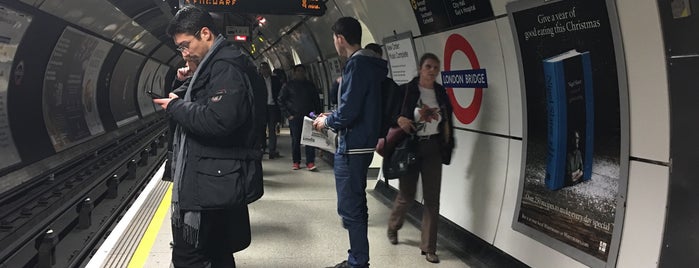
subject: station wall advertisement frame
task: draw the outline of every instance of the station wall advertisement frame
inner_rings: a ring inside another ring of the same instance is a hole
[[[46,127],[55,150],[58,152],[105,132],[97,106],[97,80],[105,58],[112,47],[111,43],[83,32],[71,27],[66,27],[53,50],[44,75],[42,106]]]
[[[615,267],[618,254],[624,214],[624,205],[628,182],[629,156],[629,121],[628,94],[624,55],[615,3],[610,0],[585,1],[581,0],[563,1],[525,0],[508,3],[507,10],[515,42],[522,88],[523,135],[522,166],[518,196],[512,228],[591,267]]]
[[[24,64],[17,64],[14,77],[11,76],[15,55],[22,39],[32,20],[32,16],[15,10],[0,4],[0,13],[4,19],[0,21],[0,149],[2,152],[0,155],[0,171],[10,166],[21,163],[21,159],[13,138],[8,115],[8,90],[11,82],[14,82],[19,76],[18,72],[24,72]]]

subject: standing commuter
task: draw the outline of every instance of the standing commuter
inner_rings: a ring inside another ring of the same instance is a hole
[[[403,225],[406,213],[415,198],[419,174],[421,176],[424,203],[424,208],[421,226],[421,241],[419,245],[421,252],[429,262],[436,263],[440,261],[436,253],[436,247],[439,216],[439,205],[442,175],[442,164],[449,165],[454,146],[452,108],[449,98],[444,87],[435,81],[440,69],[440,62],[437,56],[431,53],[426,53],[421,57],[418,76],[408,83],[402,86],[406,92],[397,123],[406,133],[414,133],[418,137],[417,154],[417,162],[409,167],[408,174],[399,178],[399,192],[395,199],[392,211],[388,221],[387,235],[390,243],[394,245],[398,243],[398,231]]]
[[[219,34],[209,13],[197,7],[185,6],[177,13],[168,26],[167,33],[172,37],[183,57],[198,63],[182,97],[172,93],[166,98],[153,100],[168,113],[176,124],[173,144],[172,171],[173,180],[171,221],[173,237],[172,264],[176,267],[236,267],[232,253],[246,248],[251,242],[248,206],[228,201],[236,190],[238,178],[250,173],[250,161],[259,160],[260,152],[255,149],[252,94],[246,77],[231,60],[244,58],[239,51],[225,45],[225,38]]]
[[[328,93],[329,103],[330,107],[336,108],[338,102],[339,88],[342,79],[341,75],[334,80]]]
[[[287,76],[283,69],[275,69],[272,71],[273,75],[273,76],[278,77],[276,78],[280,81],[282,88],[287,82]]]
[[[368,49],[369,49],[373,51],[378,54],[379,57],[382,57],[383,55],[383,49],[378,44],[374,43],[369,43],[363,48]]]
[[[368,167],[372,161],[374,149],[377,143],[381,121],[381,82],[387,75],[387,63],[371,50],[361,49],[361,38],[362,30],[358,21],[350,17],[344,17],[337,20],[332,27],[334,44],[339,56],[347,59],[340,84],[338,108],[335,112],[317,117],[314,123],[315,129],[330,128],[336,131],[339,137],[338,144],[334,159],[334,169],[338,202],[338,213],[342,219],[343,227],[349,231],[350,248],[347,259],[334,267],[369,267],[369,246],[367,234],[368,216],[366,193]]]
[[[267,110],[266,127],[268,140],[267,147],[270,159],[278,158],[280,155],[276,148],[277,146],[277,138],[276,127],[280,120],[280,109],[277,101],[281,87],[281,83],[277,76],[272,76],[272,72],[268,63],[263,61],[259,66],[259,72],[265,82],[267,93]]]
[[[280,82],[282,88],[285,86],[288,80],[285,71],[281,69],[274,69],[272,72],[275,77],[277,77]],[[277,134],[280,134],[282,125],[283,126],[288,126],[287,121],[282,119],[284,119],[280,114],[280,121],[278,125],[277,126]]]
[[[293,73],[293,79],[288,82],[282,89],[279,95],[279,104],[282,112],[289,121],[289,125],[292,138],[292,159],[293,163],[292,168],[294,171],[300,169],[301,156],[300,145],[304,117],[311,112],[318,114],[322,111],[322,108],[318,91],[311,81],[306,79],[306,68],[302,65],[295,65]],[[309,146],[305,146],[306,166],[309,171],[316,171],[315,160],[315,147]]]
[[[381,87],[382,93],[381,97],[382,101],[382,114],[384,122],[393,122],[391,126],[397,126],[395,123],[398,114],[405,94],[393,79],[389,77],[384,77],[381,83]],[[381,58],[383,54],[383,50],[377,43],[370,43],[365,46],[365,48],[374,51]],[[388,132],[388,126],[382,126],[380,135],[384,135]],[[383,136],[379,138],[384,138]]]

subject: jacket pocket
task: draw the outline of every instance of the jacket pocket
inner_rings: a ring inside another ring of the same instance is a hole
[[[211,158],[201,158],[198,164],[196,178],[196,199],[202,209],[216,209],[238,207],[245,205],[245,192],[243,179],[244,179],[242,166],[239,160]]]

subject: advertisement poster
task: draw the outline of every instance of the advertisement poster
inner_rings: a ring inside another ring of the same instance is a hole
[[[328,100],[323,101],[329,108],[331,103],[337,103],[337,94],[333,93],[330,93],[330,90],[333,90],[332,84],[336,82],[338,78],[342,76],[342,64],[338,56],[333,58],[329,58],[325,63],[327,70],[328,75],[330,79],[327,96]],[[334,99],[330,100],[331,97],[334,97]]]
[[[138,69],[144,60],[144,57],[132,52],[125,50],[117,62],[114,69],[111,79],[109,94],[110,107],[115,121],[119,127],[138,119],[138,115],[136,97],[137,86]]]
[[[87,138],[104,132],[97,106],[96,93],[96,84],[102,64],[111,47],[110,43],[68,27],[64,31],[54,48],[45,73],[43,89],[43,111],[47,130],[56,151],[60,151]]]
[[[341,63],[339,58],[335,57],[333,58],[328,59],[326,64],[328,71],[329,75],[333,81],[334,82],[336,78],[340,77],[342,74],[342,68]]]
[[[152,87],[152,91],[160,95],[165,96],[169,93],[171,89],[169,87],[170,83],[166,83],[165,80],[170,70],[169,66],[164,64],[160,64],[153,80]],[[164,109],[158,105],[155,106],[156,111],[160,111]]]
[[[0,22],[0,153],[0,169],[19,163],[21,161],[12,136],[8,118],[8,104],[7,100],[9,83],[12,79],[11,74],[14,58],[20,42],[32,19],[30,16],[15,11],[4,6],[0,5],[0,15],[3,19]],[[16,65],[21,67],[21,64]]]
[[[158,69],[160,64],[152,59],[148,59],[146,63],[142,69],[139,78],[137,97],[140,112],[142,117],[145,117],[155,112],[155,106],[156,106],[153,102],[151,97],[145,92],[152,91],[156,92],[158,91],[153,89],[153,83]]]
[[[311,67],[306,71],[307,73],[308,79],[313,83],[318,90],[322,90],[322,85],[320,71],[320,67],[319,63],[315,62],[310,64],[308,67]]]
[[[413,41],[411,32],[407,32],[393,37],[390,37],[383,39],[387,53],[387,59],[389,63],[392,79],[399,85],[409,82],[413,77],[417,76],[417,60]]]
[[[545,236],[549,239],[537,239],[568,255],[576,250],[561,249],[566,246],[579,250],[571,256],[590,266],[600,266],[616,256],[609,253],[619,248],[612,246],[616,223],[618,209],[623,209],[617,203],[620,190],[626,188],[620,161],[622,153],[622,143],[628,143],[628,130],[621,125],[623,115],[620,108],[620,92],[626,92],[625,83],[620,83],[618,68],[623,68],[624,62],[617,62],[613,32],[617,24],[612,21],[604,0],[588,1],[577,0],[552,2],[530,1],[542,5],[515,3],[507,6],[519,50],[520,70],[524,84],[525,130],[524,174],[520,188],[520,201],[513,228],[535,238]],[[547,243],[551,239],[564,244]]]

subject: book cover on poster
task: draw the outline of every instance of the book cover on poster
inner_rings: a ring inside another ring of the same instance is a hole
[[[546,89],[548,118],[548,152],[546,170],[545,183],[548,189],[554,190],[573,185],[591,178],[594,137],[594,99],[592,81],[592,71],[589,52],[579,52],[575,50],[571,50],[543,60]]]

